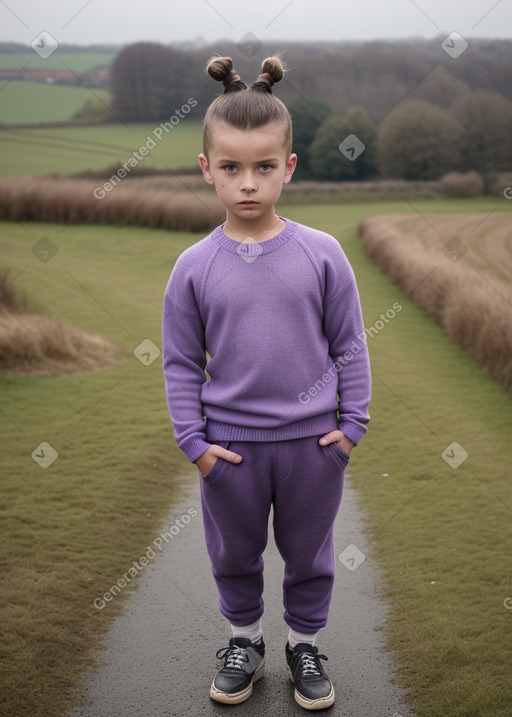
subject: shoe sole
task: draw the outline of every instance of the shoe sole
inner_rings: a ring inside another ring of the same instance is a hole
[[[330,693],[326,697],[314,699],[308,699],[295,688],[294,696],[297,703],[303,708],[307,710],[319,710],[328,708],[335,702],[335,691],[333,686]],[[292,673],[288,666],[288,673],[293,684],[295,684]]]
[[[213,681],[210,690],[210,697],[214,700],[226,704],[238,704],[243,702],[249,698],[253,691],[253,684],[264,676],[265,658],[263,658],[262,662],[254,673],[251,683],[242,691],[232,694],[221,691],[216,688]]]

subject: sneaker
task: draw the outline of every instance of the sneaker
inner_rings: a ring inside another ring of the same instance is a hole
[[[299,643],[292,649],[288,642],[285,648],[289,674],[295,686],[295,700],[303,708],[309,710],[317,710],[329,707],[334,703],[335,693],[332,683],[324,671],[320,661],[329,659],[324,655],[318,655],[318,648],[306,643]]]
[[[238,704],[249,698],[253,691],[253,684],[264,675],[265,647],[263,640],[255,645],[247,638],[239,637],[230,639],[229,646],[220,650],[216,653],[217,659],[224,659],[224,666],[217,672],[210,689],[210,695],[213,700],[227,704]]]

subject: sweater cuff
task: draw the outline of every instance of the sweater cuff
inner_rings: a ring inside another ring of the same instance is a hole
[[[343,433],[345,437],[349,440],[355,445],[357,445],[367,432],[367,427],[359,424],[349,423],[341,423],[339,426],[339,430]]]
[[[185,454],[189,460],[193,463],[207,450],[210,448],[211,444],[205,441],[204,439],[196,437],[190,437],[182,442],[179,447]]]

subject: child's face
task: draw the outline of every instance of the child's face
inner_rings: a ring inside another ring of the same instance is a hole
[[[203,154],[199,155],[199,161],[206,181],[215,186],[216,191],[228,214],[248,223],[274,213],[274,206],[280,195],[283,185],[290,181],[296,165],[297,158],[295,154],[288,155],[284,143],[283,130],[277,124],[270,124],[260,128],[248,130],[241,130],[222,123],[213,130],[208,158]]]

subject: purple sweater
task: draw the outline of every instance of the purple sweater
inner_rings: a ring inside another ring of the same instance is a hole
[[[178,445],[193,463],[216,441],[278,441],[323,434],[338,428],[356,445],[366,432],[371,386],[369,362],[359,298],[353,271],[338,242],[329,235],[286,219],[286,227],[279,235],[260,243],[237,242],[224,234],[223,225],[179,255],[165,291],[163,315],[163,366],[168,404]]]

